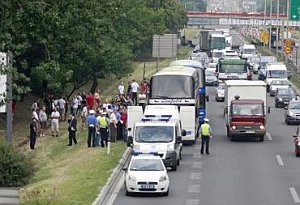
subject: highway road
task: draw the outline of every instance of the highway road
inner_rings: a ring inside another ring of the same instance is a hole
[[[210,96],[210,102],[208,102],[208,115],[213,131],[213,138],[211,142],[211,155],[200,155],[200,142],[193,146],[185,146],[183,152],[183,159],[176,172],[169,172],[170,179],[171,183],[169,196],[165,197],[159,195],[153,196],[125,196],[125,192],[121,180],[120,185],[121,188],[112,204],[117,205],[131,205],[135,204],[148,205],[247,205],[290,205],[300,203],[299,195],[300,193],[300,180],[298,180],[300,172],[300,164],[299,159],[295,157],[293,139],[292,135],[295,134],[297,126],[285,125],[283,115],[284,109],[274,107],[274,97],[268,97],[268,105],[271,106],[271,112],[268,117],[268,133],[265,137],[265,142],[259,142],[254,140],[248,141],[238,141],[232,142],[227,138],[223,114],[224,103],[214,101],[215,87],[208,87],[207,89]],[[236,43],[239,43],[240,39],[235,37]]]

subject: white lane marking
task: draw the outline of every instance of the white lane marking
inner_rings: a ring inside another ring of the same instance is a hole
[[[188,193],[200,193],[200,185],[188,185]]]
[[[295,188],[294,187],[290,187],[289,189],[295,203],[300,203],[300,199],[297,193]]]
[[[202,163],[204,162],[194,162],[192,166],[193,168],[200,169],[202,168]]]
[[[200,204],[200,200],[198,199],[188,199],[185,201],[185,205],[199,205]]]
[[[191,172],[189,178],[191,180],[200,180],[201,178],[201,172]]]
[[[115,188],[108,201],[107,200],[107,205],[113,205],[114,202],[118,194],[121,189],[123,184],[124,184],[124,174],[122,174],[121,178]]]
[[[273,140],[271,134],[272,133],[268,133],[267,131],[266,136],[269,141],[272,141]]]
[[[276,158],[279,165],[282,166],[284,165],[283,161],[280,155],[276,155]]]

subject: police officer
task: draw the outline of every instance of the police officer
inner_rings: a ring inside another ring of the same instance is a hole
[[[95,111],[94,110],[90,110],[88,115],[86,121],[88,128],[88,136],[87,143],[88,147],[91,147],[91,143],[92,144],[94,148],[95,146],[95,138],[97,122],[97,119],[95,115]]]
[[[203,154],[204,150],[204,145],[205,147],[206,154],[209,154],[209,144],[210,138],[213,136],[211,135],[212,131],[211,126],[208,124],[209,120],[210,119],[206,118],[205,117],[204,122],[201,126],[199,131],[201,135],[201,154]]]
[[[106,146],[107,148],[108,142],[108,133],[109,119],[107,117],[105,112],[101,112],[100,114],[100,118],[98,120],[99,125],[100,129],[101,143],[101,147],[102,147]]]

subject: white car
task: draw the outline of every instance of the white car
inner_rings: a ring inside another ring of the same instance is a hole
[[[129,195],[133,193],[160,193],[168,197],[169,191],[169,177],[165,166],[162,160],[158,154],[150,154],[134,153],[130,161],[128,168],[122,168],[125,172],[125,187],[126,195]]]
[[[205,75],[205,79],[206,85],[216,85],[214,86],[218,85],[218,81],[217,74],[216,75],[215,71],[210,71],[207,69],[206,68]]]
[[[290,87],[289,86],[289,85],[287,80],[273,80],[270,85],[270,96],[275,96],[277,89],[286,88]]]
[[[224,97],[225,90],[225,84],[222,82],[221,81],[216,89],[216,91],[215,100],[219,102],[220,101],[222,101],[223,103],[225,96]]]

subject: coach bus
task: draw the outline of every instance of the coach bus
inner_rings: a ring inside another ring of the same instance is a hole
[[[174,63],[169,67],[163,69],[152,76],[150,82],[150,94],[148,104],[171,104],[179,106],[182,128],[186,130],[187,134],[183,139],[183,142],[190,142],[194,143],[196,139],[199,123],[202,124],[206,115],[206,102],[205,77],[205,72],[201,64],[196,65],[191,62],[188,67],[188,65],[184,66],[179,65],[181,62],[176,62],[179,64]],[[188,64],[188,61],[184,62]]]

